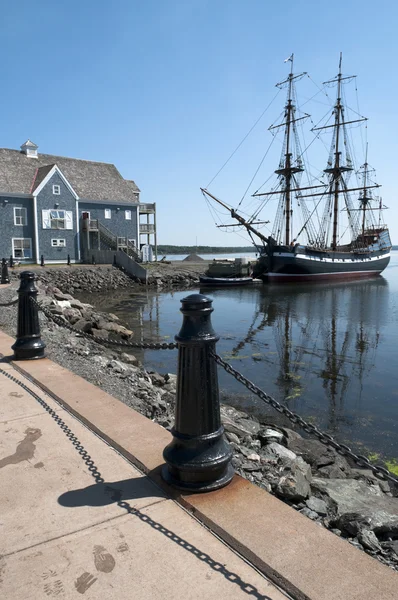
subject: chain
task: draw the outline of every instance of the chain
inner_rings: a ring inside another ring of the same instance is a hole
[[[181,537],[147,514],[123,500],[121,491],[110,484],[106,483],[93,459],[78,438],[57,412],[53,409],[37,394],[26,385],[8,372],[0,368],[0,373],[18,385],[35,399],[47,412],[53,419],[71,442],[87,466],[88,470],[98,486],[103,486],[103,493],[107,495],[119,508],[123,509],[126,513],[139,519],[179,546],[193,555],[199,560],[207,564],[211,569],[225,577],[229,581],[241,588],[242,591],[258,600],[271,600],[270,596],[261,594],[256,588],[248,582],[241,579],[241,577],[228,569],[225,565],[215,560],[208,554]],[[101,487],[98,487],[97,493],[100,493]]]
[[[18,298],[14,300],[7,303],[0,303],[0,307],[9,307],[17,304],[19,300]]]
[[[57,316],[51,313],[48,309],[43,306],[34,298],[31,295],[29,298],[45,316],[51,320],[59,326],[64,328],[84,338],[96,343],[104,345],[122,346],[126,347],[135,348],[155,350],[176,349],[178,344],[172,343],[148,343],[130,342],[114,340],[110,340],[105,338],[94,336],[92,335],[77,329]]]
[[[217,364],[221,366],[238,381],[244,385],[247,389],[280,413],[284,415],[293,423],[300,426],[308,433],[317,437],[320,442],[325,445],[334,448],[340,455],[351,458],[358,466],[370,469],[375,475],[389,480],[398,484],[398,477],[394,476],[390,471],[383,467],[373,465],[368,458],[362,455],[356,455],[347,445],[338,443],[331,435],[322,432],[314,425],[305,421],[301,416],[293,412],[259,388],[215,353],[211,352],[211,355]]]

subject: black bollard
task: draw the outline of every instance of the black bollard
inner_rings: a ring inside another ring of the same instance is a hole
[[[44,256],[42,253],[41,257],[41,261],[40,264],[43,268],[44,264]]]
[[[17,340],[12,347],[14,351],[14,359],[19,360],[39,359],[45,357],[44,351],[46,344],[41,340],[38,313],[38,307],[29,299],[32,298],[36,299],[37,293],[34,282],[35,276],[33,272],[25,271],[21,273],[21,280],[20,287],[18,291],[19,296],[18,311]]]
[[[2,260],[1,271],[1,284],[9,284],[10,282],[8,271],[8,267],[6,259],[3,258]]]
[[[67,256],[67,265],[70,266],[71,266],[71,261],[69,253]]]
[[[9,263],[10,268],[13,268],[14,267],[13,256],[11,255],[10,254]]]
[[[164,450],[163,455],[166,462],[162,470],[162,478],[172,486],[186,491],[205,492],[215,490],[228,484],[234,476],[234,470],[231,463],[232,451],[223,434],[225,428],[221,425],[217,366],[210,354],[219,338],[215,333],[211,325],[212,300],[200,294],[192,294],[182,300],[183,325],[175,339],[178,344],[177,396],[176,401],[175,424],[172,430],[173,440]]]
[[[113,261],[113,266],[116,267],[117,265],[116,258],[116,254],[114,254]]]
[[[97,264],[95,262],[95,258],[93,254],[92,256],[92,259],[91,264],[93,265]]]

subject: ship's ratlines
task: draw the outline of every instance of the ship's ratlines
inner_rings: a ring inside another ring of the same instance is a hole
[[[285,80],[277,84],[277,89],[286,89],[286,99],[281,120],[271,125],[269,130],[273,137],[271,144],[278,134],[282,139],[282,149],[279,163],[274,171],[275,183],[271,189],[263,191],[264,184],[251,195],[258,203],[253,213],[248,218],[242,207],[242,200],[234,207],[218,198],[206,188],[200,188],[208,203],[215,202],[226,208],[236,224],[246,230],[260,255],[254,270],[254,276],[275,281],[308,281],[366,277],[379,274],[389,265],[391,242],[388,228],[383,217],[384,203],[377,193],[380,187],[368,162],[368,144],[362,135],[364,154],[363,164],[358,168],[355,160],[356,150],[351,130],[367,126],[367,118],[347,106],[344,87],[354,82],[356,91],[355,76],[343,75],[341,54],[337,76],[323,83],[320,93],[330,87],[336,88],[335,100],[327,115],[314,124],[311,116],[299,108],[295,83],[310,76],[305,72],[297,74],[293,72],[294,58],[293,53],[286,61],[290,66],[290,73]],[[317,142],[324,149],[327,135],[330,139],[324,166],[318,176],[310,172],[308,156],[312,152],[318,159],[320,150],[315,150]],[[265,234],[264,229],[270,221],[260,220],[271,216],[273,199],[277,201],[270,227]],[[303,142],[305,127],[309,128],[313,137],[307,147]],[[222,224],[217,227],[231,227],[231,224]]]

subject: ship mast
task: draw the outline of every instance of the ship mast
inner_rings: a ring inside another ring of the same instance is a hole
[[[290,240],[290,226],[292,210],[291,205],[291,191],[290,193],[292,174],[291,164],[290,141],[292,109],[292,94],[293,72],[293,64],[294,56],[292,53],[291,58],[291,71],[288,78],[289,80],[289,84],[288,99],[286,107],[286,115],[287,119],[286,126],[286,143],[285,166],[283,174],[284,174],[286,186],[285,193],[285,209],[286,213],[285,230],[285,244],[289,246]],[[275,173],[281,173],[278,169]]]
[[[335,110],[336,143],[335,152],[334,179],[334,197],[333,220],[332,246],[332,250],[336,250],[337,246],[338,215],[338,207],[339,191],[341,176],[339,143],[342,112],[341,97],[341,85],[342,75],[341,71],[342,55],[340,52],[339,71],[337,79],[338,80],[337,99]]]
[[[364,184],[363,188],[362,209],[363,213],[362,220],[362,237],[363,243],[365,240],[365,234],[366,214],[367,204],[370,198],[368,198],[366,193],[367,187],[368,163],[367,159],[368,155],[368,143],[366,146],[366,153],[364,166]]]
[[[291,69],[288,78],[275,86],[281,88],[287,83],[288,87],[287,102],[285,108],[285,122],[279,125],[270,127],[271,130],[285,125],[285,137],[286,145],[285,149],[284,166],[274,171],[278,175],[282,175],[284,179],[284,188],[283,192],[285,200],[284,212],[285,214],[285,245],[289,245],[290,241],[290,236],[292,216],[292,205],[291,198],[292,186],[291,186],[293,175],[304,170],[300,167],[292,166],[291,138],[292,126],[296,121],[307,118],[308,115],[297,119],[294,118],[295,108],[292,97],[293,93],[293,83],[295,79],[301,78],[304,74],[294,76],[293,71],[294,53],[287,60],[291,62]]]

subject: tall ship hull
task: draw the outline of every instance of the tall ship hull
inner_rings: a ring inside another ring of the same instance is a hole
[[[295,82],[306,77],[307,73],[293,74],[293,54],[285,62],[291,62],[290,75],[275,87],[288,89],[282,121],[268,127],[274,138],[281,135],[282,151],[277,169],[251,196],[260,203],[248,219],[241,207],[244,195],[235,209],[220,200],[206,189],[201,188],[205,198],[213,200],[228,210],[231,216],[241,228],[245,228],[260,256],[253,270],[253,276],[274,282],[297,281],[316,281],[363,278],[379,275],[389,265],[391,242],[388,228],[383,219],[384,205],[380,196],[374,196],[374,190],[380,187],[374,180],[374,171],[368,163],[368,146],[366,142],[365,162],[358,169],[354,164],[354,141],[351,131],[366,123],[367,119],[343,102],[346,97],[343,87],[356,77],[343,75],[341,54],[338,74],[334,79],[324,82],[323,86],[337,88],[336,100],[331,110],[310,130],[317,142],[323,134],[331,134],[331,142],[325,168],[316,175],[310,173],[307,152],[313,142],[303,149],[298,130],[312,117],[300,110]],[[269,235],[261,231],[270,221],[259,221],[260,212],[271,211],[274,198],[277,203]],[[276,179],[269,192],[260,190],[272,177]],[[306,173],[307,183],[302,182],[302,174]],[[217,227],[237,227],[226,223]],[[263,160],[253,176],[252,183],[262,164]],[[272,141],[263,158],[271,147]]]
[[[273,282],[300,281],[314,281],[350,279],[379,275],[388,265],[390,260],[390,250],[377,252],[365,252],[357,255],[352,253],[336,252],[319,252],[303,247],[298,247],[293,250],[287,247],[276,247],[266,263],[266,269],[262,269],[261,276]]]

